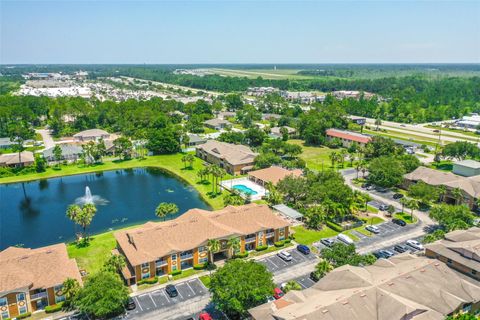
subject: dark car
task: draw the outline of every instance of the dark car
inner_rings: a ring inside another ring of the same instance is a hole
[[[384,193],[388,191],[388,189],[383,187],[377,187],[376,190],[377,191],[381,193]]]
[[[315,282],[318,282],[320,279],[319,275],[317,275],[319,274],[315,272],[311,272],[309,277],[310,277],[311,280]]]
[[[178,292],[175,286],[171,284],[167,285],[165,289],[167,293],[170,297],[174,297],[178,296]]]
[[[406,252],[410,250],[407,246],[400,244],[396,245],[395,245],[393,249],[398,252],[401,253],[402,253]]]
[[[381,204],[379,207],[379,210],[383,211],[387,211],[389,207],[389,206],[385,204]]]
[[[387,259],[388,259],[388,256],[383,253],[382,250],[377,251],[373,252],[373,255],[378,259],[382,259],[380,258]]]
[[[393,195],[393,199],[400,199],[404,197],[404,195],[400,193],[396,193]]]
[[[321,239],[320,242],[325,245],[325,246],[330,247],[334,244],[334,240],[327,238],[323,238],[325,239]]]
[[[361,188],[365,189],[371,186],[371,184],[367,183],[365,183],[361,185]]]
[[[305,255],[306,255],[310,254],[310,250],[308,246],[300,244],[297,246],[297,250]]]
[[[393,223],[403,227],[404,226],[406,226],[406,222],[405,221],[400,219],[395,218],[391,220],[392,222]]]
[[[134,300],[130,297],[129,297],[127,301],[126,308],[128,310],[132,310],[136,308],[136,305]]]

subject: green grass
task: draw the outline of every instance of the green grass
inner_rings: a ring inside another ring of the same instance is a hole
[[[374,213],[378,213],[379,211],[379,209],[375,207],[368,205],[367,206],[367,211]]]
[[[264,254],[273,252],[285,249],[286,248],[293,246],[293,244],[291,243],[287,243],[282,247],[277,247],[273,245],[268,247],[266,250],[260,251],[254,251],[250,252],[247,258],[250,257],[254,257],[264,255]]]
[[[204,133],[208,134],[211,133],[215,133],[219,131],[217,130],[215,130],[215,129],[204,126]]]
[[[164,284],[168,282],[168,276],[163,276],[158,278],[158,282],[154,284],[143,284],[138,286],[137,288],[139,291],[147,289],[151,287],[156,286],[160,284]]]
[[[415,143],[422,145],[433,146],[437,145],[438,139],[429,138],[421,136],[415,135],[409,135],[391,131],[383,132],[385,131],[373,131],[375,130],[364,129],[364,133],[391,138],[394,139],[398,139]]]
[[[200,276],[199,279],[207,289],[208,287],[209,289],[211,280],[210,276],[206,275],[202,276]]]
[[[316,231],[318,230],[313,230],[307,229],[303,226],[296,226],[292,228],[294,232],[296,242],[301,244],[310,245],[315,242],[317,242],[321,239],[335,236],[339,233],[335,231],[326,226],[323,227],[322,230]]]
[[[349,230],[342,232],[342,233],[348,236],[354,241],[356,242],[360,240],[360,238],[350,232],[353,230],[356,230],[354,229],[350,230]]]
[[[474,132],[468,130],[464,130],[451,128],[447,128],[439,126],[427,125],[424,127],[428,128],[441,130],[441,135],[444,136],[454,137],[458,138],[458,136],[449,135],[447,134],[445,135],[444,133],[445,131],[450,132],[460,133],[460,134],[476,138],[480,138],[480,135]],[[466,136],[465,140],[466,139],[468,139]],[[471,139],[469,139],[469,140],[473,140]]]
[[[371,225],[379,224],[385,222],[385,220],[379,217],[369,217],[371,218],[366,218],[362,219],[366,224]]]
[[[394,214],[394,218],[400,219],[406,222],[407,224],[416,223],[418,220],[415,216],[414,214],[413,218],[413,222],[409,213],[405,212],[403,213],[398,213]]]
[[[331,169],[331,161],[329,155],[333,152],[340,152],[341,148],[337,149],[333,149],[323,146],[306,146],[302,140],[293,139],[288,141],[290,143],[302,146],[302,152],[299,157],[305,161],[307,165],[307,168],[317,170],[319,171],[327,169]],[[335,169],[341,169],[350,167],[350,161],[345,161],[345,166],[343,167],[337,164]]]
[[[183,270],[181,271],[183,272],[177,275],[173,276],[173,280],[176,280],[184,278],[200,273],[204,272],[206,270],[196,270],[192,268],[191,269]]]
[[[430,166],[430,168],[431,168],[444,171],[452,171],[453,169],[453,162],[449,160],[444,160],[437,163],[433,162]]]

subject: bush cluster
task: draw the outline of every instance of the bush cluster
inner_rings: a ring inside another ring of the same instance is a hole
[[[257,246],[255,250],[258,251],[263,251],[267,249],[269,247],[266,245],[262,245],[264,246]]]
[[[52,313],[57,312],[61,310],[63,306],[63,302],[60,302],[60,303],[52,305],[46,306],[44,310],[47,313]]]
[[[158,282],[158,278],[156,275],[155,277],[147,279],[143,279],[137,282],[139,283],[136,284],[140,285],[145,284],[156,284]]]

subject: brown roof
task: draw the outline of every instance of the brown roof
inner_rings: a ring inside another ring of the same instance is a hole
[[[458,273],[439,261],[422,257],[417,257],[407,254],[402,254],[388,260],[380,259],[373,265],[364,267],[343,266],[332,271],[310,288],[302,291],[291,291],[282,298],[292,303],[290,305],[278,306],[272,303],[251,309],[250,312],[256,320],[271,319],[291,320],[296,319],[341,320],[380,320],[403,319],[444,319],[446,315],[460,308],[465,304],[480,301],[480,286],[476,283],[464,280]]]
[[[110,135],[107,131],[100,129],[89,129],[76,133],[78,134],[73,135],[73,137],[91,138],[92,137],[94,138],[103,136]]]
[[[249,172],[248,175],[256,178],[261,180],[265,182],[271,182],[274,186],[281,180],[290,175],[298,177],[302,175],[303,171],[299,169],[289,170],[281,167],[275,166],[267,168]]]
[[[0,253],[0,293],[14,290],[22,288],[27,288],[30,290],[42,288],[47,288],[62,284],[68,278],[72,278],[77,279],[81,284],[81,279],[77,264],[74,259],[69,259],[65,244],[62,243],[54,245],[35,249],[10,247]]]
[[[237,145],[213,140],[209,140],[196,148],[199,149],[217,158],[223,159],[232,165],[249,164],[253,163],[255,158],[258,154],[252,151],[249,147],[242,145]]]
[[[152,261],[173,253],[193,249],[206,244],[209,239],[224,239],[234,236],[246,235],[271,228],[275,229],[288,226],[289,222],[276,214],[266,205],[249,204],[237,207],[229,206],[219,211],[209,211],[198,209],[191,209],[176,219],[164,222],[149,222],[138,228],[116,231],[114,235],[122,251],[133,266]]]
[[[344,130],[334,129],[330,129],[326,130],[326,135],[329,136],[343,139],[357,142],[362,143],[367,143],[372,139],[370,138],[372,137],[361,134],[354,132],[346,131]]]
[[[4,154],[0,155],[0,164],[7,165],[17,165],[15,164],[34,162],[34,156],[32,152],[28,151],[23,151],[20,153],[21,159],[19,159],[19,153],[14,153]]]

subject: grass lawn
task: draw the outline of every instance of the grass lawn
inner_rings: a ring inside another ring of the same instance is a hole
[[[210,286],[211,279],[210,276],[206,275],[199,277],[199,279],[203,284],[205,287],[209,288]]]
[[[204,132],[205,134],[214,133],[218,132],[218,130],[215,130],[215,129],[204,126]]]
[[[360,240],[360,238],[350,232],[353,230],[356,230],[357,229],[352,229],[352,230],[348,230],[343,232],[341,232],[351,238],[352,240],[356,242]]]
[[[303,226],[297,226],[292,228],[294,232],[296,242],[301,244],[310,245],[315,242],[317,242],[321,239],[335,236],[339,233],[335,231],[326,226],[323,227],[322,230],[316,231],[318,230],[313,230],[307,229]]]
[[[196,274],[204,272],[206,270],[196,270],[192,268],[183,271],[180,274],[173,276],[173,280],[176,280],[188,277],[193,275]]]
[[[337,149],[333,149],[323,146],[305,146],[303,140],[292,139],[287,142],[302,146],[302,152],[299,157],[305,161],[307,165],[307,168],[316,170],[320,171],[323,169],[331,169],[331,161],[329,155],[333,152],[340,152],[341,148]],[[350,167],[350,162],[345,160],[345,166],[343,167],[339,165],[335,166],[336,169],[341,169]]]
[[[453,169],[453,162],[449,160],[443,160],[437,163],[433,162],[430,166],[431,168],[444,171],[452,171]]]
[[[438,143],[438,139],[430,138],[425,137],[416,135],[409,135],[394,131],[377,131],[366,129],[364,129],[364,133],[372,134],[373,135],[382,136],[394,139],[398,139],[408,141],[422,145],[434,146]]]
[[[394,218],[400,219],[406,222],[407,224],[416,223],[418,220],[415,216],[414,214],[413,218],[413,222],[410,214],[406,212],[402,213],[401,212],[399,213],[394,214]]]
[[[282,247],[277,247],[273,245],[262,251],[251,251],[248,256],[249,257],[253,257],[260,256],[264,254],[281,250],[290,247],[294,245],[291,243],[287,243]]]

